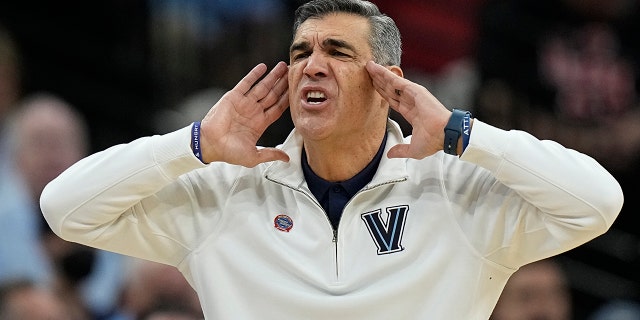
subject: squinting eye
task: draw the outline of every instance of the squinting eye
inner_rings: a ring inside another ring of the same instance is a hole
[[[334,56],[338,56],[347,57],[348,55],[340,51],[334,51],[333,54]]]
[[[293,55],[293,59],[294,61],[302,59],[307,57],[310,55],[307,53],[299,53],[301,54],[297,54]]]

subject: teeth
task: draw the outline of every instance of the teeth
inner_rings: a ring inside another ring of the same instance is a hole
[[[325,98],[325,94],[323,92],[317,91],[311,91],[307,93],[307,99],[311,98],[316,99],[323,99]]]

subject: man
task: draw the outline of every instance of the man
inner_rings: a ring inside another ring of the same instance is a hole
[[[505,132],[475,119],[471,136],[467,136],[470,118],[463,112],[452,113],[424,88],[401,77],[399,32],[391,19],[381,14],[373,4],[361,0],[310,1],[297,10],[289,67],[280,62],[263,78],[267,66],[259,65],[219,100],[201,122],[162,136],[147,137],[108,149],[78,162],[47,186],[41,199],[42,210],[53,229],[63,238],[178,267],[198,293],[206,319],[487,319],[510,275],[521,265],[574,248],[606,231],[622,206],[622,193],[615,179],[592,159],[549,141],[540,141],[523,132]],[[296,128],[282,145],[276,148],[256,148],[255,143],[267,126],[278,118],[288,105]],[[398,126],[387,119],[389,105],[403,115],[413,127],[413,137],[404,139]]]
[[[122,256],[112,253],[65,241],[53,234],[45,222],[39,209],[39,199],[45,185],[70,166],[87,155],[89,136],[84,118],[68,101],[50,93],[38,92],[24,97],[9,118],[7,136],[7,161],[0,165],[0,281],[25,278],[39,285],[53,287],[58,293],[58,298],[82,305],[79,309],[84,309],[85,303],[97,314],[109,312],[115,302],[115,296],[121,282]],[[75,299],[80,296],[84,299]]]
[[[195,292],[179,271],[174,267],[144,260],[136,259],[131,259],[122,292],[119,300],[121,304],[119,312],[114,318],[124,320],[145,319],[155,313],[171,312],[189,314],[198,319],[203,317],[201,305]]]
[[[511,276],[504,289],[490,319],[495,320],[533,320],[537,319],[558,320],[567,320],[572,319],[572,298],[568,280],[560,264],[552,259],[544,259],[524,266]]]
[[[51,291],[27,280],[14,280],[0,283],[0,319],[7,320],[82,320],[85,318],[78,318],[66,308],[63,301]]]
[[[0,23],[0,130],[3,129],[4,122],[11,109],[14,107],[22,93],[22,65],[20,51],[14,40],[13,35]]]

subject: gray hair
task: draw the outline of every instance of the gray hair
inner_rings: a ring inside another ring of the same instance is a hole
[[[374,4],[368,1],[358,0],[313,0],[298,7],[295,13],[293,32],[294,36],[302,23],[309,19],[316,19],[321,18],[331,13],[348,13],[358,15],[368,19],[371,29],[371,33],[369,38],[369,42],[375,62],[384,65],[393,65],[400,66],[402,49],[401,48],[401,38],[400,33],[394,21],[388,16],[380,12],[378,7]]]

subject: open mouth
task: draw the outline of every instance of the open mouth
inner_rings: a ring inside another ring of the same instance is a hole
[[[325,101],[326,101],[326,97],[324,93],[319,91],[309,91],[306,96],[307,102],[310,104],[319,104]]]

